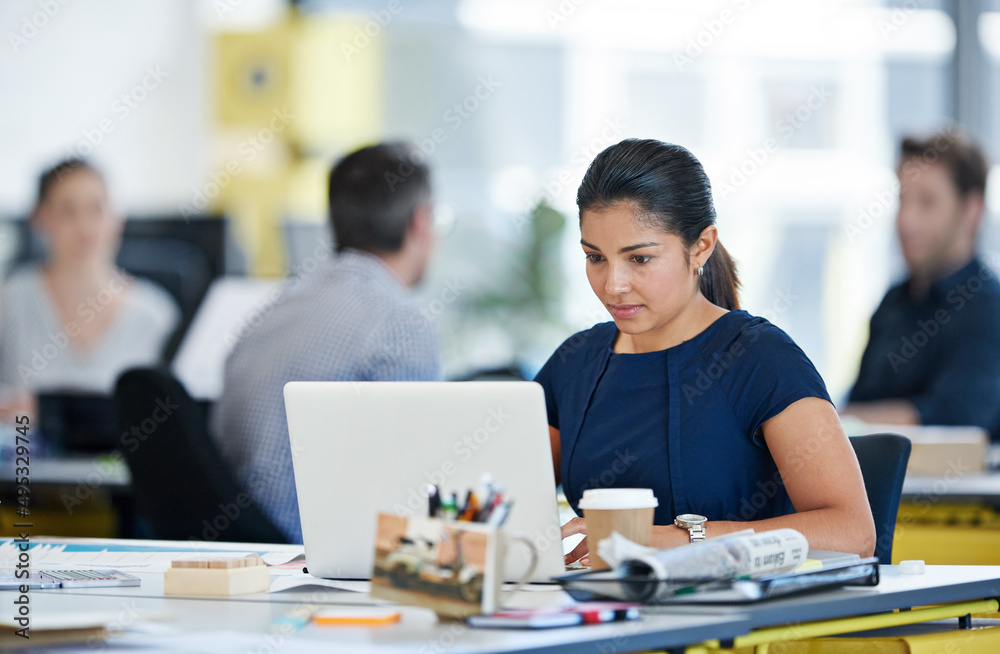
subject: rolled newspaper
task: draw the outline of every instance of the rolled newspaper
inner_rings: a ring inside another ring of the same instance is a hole
[[[630,551],[635,556],[622,558],[616,570],[627,592],[636,597],[648,597],[658,589],[666,590],[668,586],[661,586],[656,582],[670,581],[669,587],[676,584],[689,585],[741,578],[796,567],[805,561],[809,547],[806,538],[798,531],[791,529],[779,529],[758,533],[718,537],[703,542],[669,549],[657,550],[646,548],[636,550],[619,541],[616,548],[619,552]],[[610,540],[621,539],[621,535],[613,534]]]

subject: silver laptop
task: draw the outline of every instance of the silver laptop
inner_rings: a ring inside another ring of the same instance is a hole
[[[371,578],[377,512],[409,516],[427,516],[426,489],[436,483],[444,496],[479,488],[482,475],[487,472],[513,502],[503,530],[528,537],[539,550],[539,561],[531,580],[545,581],[565,571],[544,396],[541,386],[533,382],[289,382],[283,389],[308,572],[324,578]],[[525,547],[513,543],[505,566],[508,580],[518,579],[529,568],[530,556]]]

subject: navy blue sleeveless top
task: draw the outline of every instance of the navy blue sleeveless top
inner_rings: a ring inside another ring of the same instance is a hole
[[[759,520],[795,512],[759,427],[799,399],[817,397],[830,401],[825,385],[809,359],[784,332],[764,319],[742,311],[729,311],[689,341],[662,351],[639,354],[621,354],[612,352],[618,330],[612,321],[573,335],[559,347],[535,378],[544,389],[550,425],[560,430],[562,487],[575,510],[586,488],[631,487],[652,488],[659,502],[654,524],[671,524],[675,515],[686,512],[704,515],[710,520]]]

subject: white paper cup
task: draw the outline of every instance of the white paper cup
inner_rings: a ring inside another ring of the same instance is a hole
[[[614,531],[641,545],[652,546],[652,530],[654,515],[658,502],[651,489],[621,488],[587,489],[578,505],[583,512],[587,525],[587,538],[589,555],[593,569],[604,569],[610,566],[597,555],[597,543],[606,538]]]

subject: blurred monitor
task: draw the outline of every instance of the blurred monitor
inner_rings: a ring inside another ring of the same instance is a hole
[[[172,372],[192,397],[204,400],[215,400],[223,390],[225,360],[237,342],[254,329],[273,308],[284,281],[235,277],[221,277],[213,282],[172,363]]]
[[[333,242],[331,228],[328,221],[319,222],[291,219],[284,221],[282,227],[285,247],[286,265],[286,271],[289,275],[304,272],[308,272],[333,257]]]
[[[513,365],[508,366],[476,370],[452,381],[529,381],[519,369]]]
[[[18,219],[5,218],[0,220],[0,275],[5,277],[12,268],[19,251],[23,230]]]
[[[85,453],[108,452],[119,446],[116,430],[113,398],[105,395],[64,391],[47,391],[38,394],[38,431],[53,450],[59,453]]]

